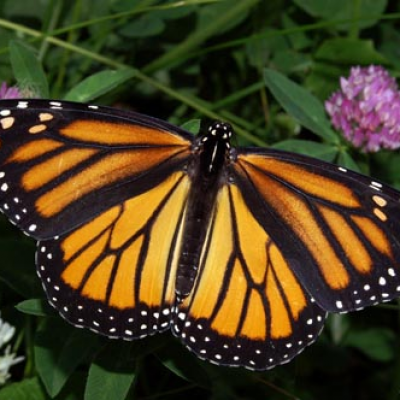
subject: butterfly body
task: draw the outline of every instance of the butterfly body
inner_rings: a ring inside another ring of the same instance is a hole
[[[197,273],[209,221],[214,207],[217,194],[222,185],[221,181],[225,181],[224,168],[225,162],[229,158],[230,150],[229,140],[231,135],[231,127],[227,124],[217,122],[210,126],[206,134],[198,139],[196,144],[192,164],[189,168],[189,175],[192,181],[191,190],[188,195],[187,210],[183,228],[182,247],[178,264],[175,290],[177,295],[181,299],[188,296],[192,289]]]
[[[38,241],[36,259],[37,270],[49,301],[67,321],[109,337],[130,340],[140,338],[170,329],[197,356],[217,364],[264,370],[289,361],[316,340],[323,327],[326,313],[352,311],[400,296],[400,193],[390,187],[340,167],[296,154],[269,149],[245,148],[232,149],[229,144],[230,131],[227,125],[216,124],[203,136],[197,137],[164,121],[132,112],[75,103],[41,100],[0,100],[0,209],[12,222]]]

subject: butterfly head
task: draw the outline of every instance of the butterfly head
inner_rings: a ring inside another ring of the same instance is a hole
[[[224,122],[216,121],[209,126],[204,138],[208,138],[207,140],[213,139],[211,140],[215,141],[216,140],[221,142],[225,142],[227,145],[227,147],[229,147],[229,143],[232,136],[233,130],[232,126],[229,124]]]
[[[228,123],[217,121],[213,121],[209,126],[201,138],[201,141],[203,148],[216,146],[228,153],[231,147],[230,142],[231,138],[233,134],[233,130],[232,126]]]

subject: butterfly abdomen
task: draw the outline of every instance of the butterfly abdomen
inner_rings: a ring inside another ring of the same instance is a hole
[[[206,238],[208,228],[216,198],[219,188],[224,164],[230,149],[229,143],[231,128],[228,124],[216,122],[210,126],[206,134],[199,139],[199,148],[195,155],[194,162],[192,169],[192,188],[189,195],[186,218],[185,218],[183,231],[182,244],[178,266],[176,282],[176,293],[180,299],[187,297],[193,288],[199,266],[201,254]]]

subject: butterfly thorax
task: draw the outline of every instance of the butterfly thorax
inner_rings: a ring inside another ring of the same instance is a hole
[[[188,296],[193,287],[199,266],[202,248],[206,239],[207,231],[218,191],[221,185],[221,178],[224,171],[224,165],[229,157],[230,147],[230,140],[232,129],[229,124],[218,122],[214,122],[203,136],[199,138],[198,149],[195,155],[191,169],[192,184],[187,207],[187,212],[184,223],[181,254],[178,264],[178,268],[176,282],[176,292],[179,298],[183,298]]]

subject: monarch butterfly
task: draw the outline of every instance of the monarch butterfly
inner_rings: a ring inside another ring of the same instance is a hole
[[[0,206],[3,213],[28,235],[38,240],[36,259],[37,271],[50,302],[66,320],[78,327],[84,327],[112,338],[135,339],[170,329],[197,356],[218,364],[264,370],[289,361],[317,338],[322,329],[327,312],[351,311],[400,296],[400,194],[392,188],[338,166],[293,153],[257,148],[234,148],[230,146],[231,128],[227,123],[214,122],[203,135],[196,137],[182,129],[157,119],[132,112],[76,103],[41,100],[2,100],[0,104]]]

